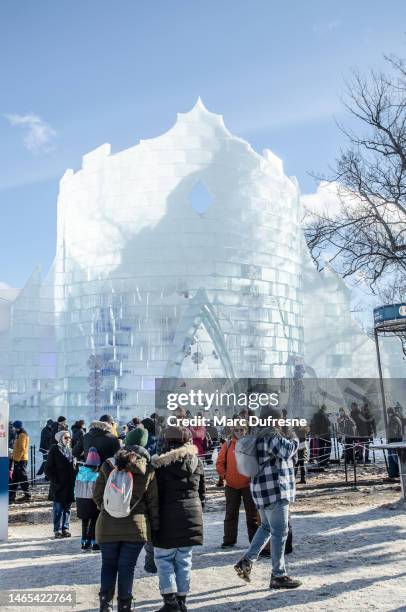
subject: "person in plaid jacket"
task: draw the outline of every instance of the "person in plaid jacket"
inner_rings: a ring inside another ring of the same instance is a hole
[[[289,504],[294,501],[296,489],[295,484],[294,459],[297,454],[299,443],[295,433],[287,428],[263,427],[255,433],[257,440],[256,448],[259,467],[258,473],[251,480],[250,484],[252,496],[260,514],[261,524],[256,533],[248,550],[240,561],[235,565],[235,570],[240,577],[248,581],[253,563],[257,558],[264,544],[268,541],[271,533],[272,551],[272,572],[270,584],[270,588],[274,589],[299,587],[302,582],[288,576],[285,567],[285,545],[288,533]],[[278,409],[267,406],[261,410],[261,419],[271,416],[275,419],[282,419],[282,414]]]

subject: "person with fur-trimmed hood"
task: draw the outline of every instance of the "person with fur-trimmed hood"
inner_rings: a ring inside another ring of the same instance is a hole
[[[197,455],[197,448],[193,445],[191,432],[185,427],[170,426],[165,429],[164,436],[163,453],[152,457],[152,463],[155,468],[159,494],[160,528],[153,536],[156,565],[158,569],[160,591],[163,598],[163,605],[158,612],[186,611],[186,598],[189,593],[192,563],[192,547],[203,544],[203,520],[202,511],[205,499],[205,484],[203,464]]]
[[[112,427],[112,423],[109,422],[102,416],[100,421],[93,421],[90,425],[89,431],[81,438],[79,438],[73,448],[73,455],[79,460],[84,460],[92,447],[96,449],[100,456],[101,463],[114,456],[115,454],[121,447],[120,441],[115,434]]]

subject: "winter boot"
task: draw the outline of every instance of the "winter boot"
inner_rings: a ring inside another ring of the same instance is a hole
[[[165,594],[163,595],[163,599],[164,605],[158,610],[155,612],[180,612],[181,608],[179,606],[176,596],[176,594],[172,593],[170,594]]]
[[[91,549],[91,544],[90,540],[82,540],[81,547],[81,548],[83,551],[87,551]]]
[[[117,607],[118,612],[131,612],[133,609],[133,600],[132,596],[126,599],[122,599],[118,598],[118,609]]]
[[[178,604],[179,608],[181,611],[182,612],[187,612],[186,599],[186,595],[176,595],[176,597]]]
[[[110,589],[106,591],[102,591],[99,593],[99,597],[100,605],[99,612],[113,612],[114,589]]]
[[[250,582],[250,574],[252,569],[253,563],[249,560],[244,557],[234,566],[234,568],[238,576],[239,577],[247,582]]]
[[[286,575],[284,576],[273,576],[272,574],[270,584],[270,589],[291,589],[298,588],[302,583],[300,580],[294,579]]]

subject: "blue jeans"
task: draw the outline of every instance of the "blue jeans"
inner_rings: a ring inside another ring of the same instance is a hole
[[[158,570],[160,591],[162,595],[171,593],[175,593],[179,595],[187,595],[190,589],[190,585],[192,562],[192,547],[186,547],[166,549],[155,547],[154,552],[155,562]]]
[[[115,590],[116,581],[117,579],[118,595],[118,599],[129,599],[132,595],[132,591],[135,567],[140,553],[145,543],[123,542],[119,541],[100,544],[102,560],[101,575],[101,592],[105,592],[111,590]]]
[[[277,576],[282,576],[286,575],[284,555],[285,545],[288,533],[289,505],[288,500],[284,499],[275,502],[263,508],[258,509],[261,520],[261,524],[258,528],[244,557],[253,562],[257,560],[260,552],[267,542],[272,538],[272,575]]]
[[[65,507],[59,502],[53,502],[53,518],[54,532],[68,531],[70,526],[71,504]]]

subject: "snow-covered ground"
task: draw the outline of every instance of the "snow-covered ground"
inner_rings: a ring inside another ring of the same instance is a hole
[[[195,549],[192,590],[188,605],[189,609],[216,612],[234,610],[249,611],[282,610],[297,611],[376,610],[380,612],[395,612],[406,611],[406,517],[403,508],[389,505],[385,507],[364,506],[326,513],[292,513],[294,536],[294,553],[287,558],[289,574],[303,579],[303,587],[293,591],[269,591],[270,560],[260,560],[254,568],[252,583],[246,584],[235,575],[233,565],[240,558],[247,541],[244,533],[243,514],[240,515],[240,537],[237,550],[223,551],[219,548],[222,538],[222,512],[205,513],[205,545]],[[10,526],[10,542],[0,544],[0,589],[39,589],[52,590],[72,588],[76,593],[76,611],[98,611],[97,598],[100,564],[100,553],[81,553],[78,537],[56,541],[51,538],[51,525],[32,525]],[[137,609],[151,612],[161,606],[156,576],[144,574],[142,557],[136,572],[134,587]],[[79,535],[79,523],[75,521],[72,526],[74,537]],[[46,610],[70,610],[70,607],[47,607]],[[28,611],[37,611],[39,607],[24,607]],[[17,609],[3,606],[4,611]]]

